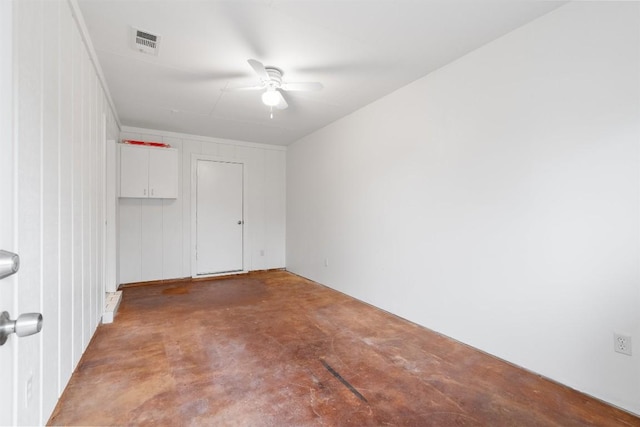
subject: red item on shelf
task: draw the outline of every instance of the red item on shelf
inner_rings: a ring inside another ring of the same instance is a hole
[[[150,146],[153,147],[170,148],[170,145],[166,143],[154,142],[149,142],[133,140],[124,140],[121,142],[125,144],[138,145]]]

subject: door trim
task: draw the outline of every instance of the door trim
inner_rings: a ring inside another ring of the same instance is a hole
[[[248,273],[249,258],[248,243],[248,237],[250,230],[251,224],[246,221],[249,216],[248,193],[248,164],[244,160],[196,153],[191,153],[191,160],[190,211],[191,237],[190,243],[191,261],[190,276],[193,278],[200,278],[215,277]],[[196,250],[197,237],[196,218],[196,214],[197,178],[196,174],[197,170],[197,163],[199,160],[239,164],[243,164],[243,227],[244,227],[242,239],[243,255],[243,269],[239,271],[197,275]]]
[[[115,292],[117,288],[117,227],[116,223],[117,215],[116,166],[117,147],[115,139],[106,139],[104,150],[105,168],[104,181],[105,211],[104,244],[105,274],[104,280],[106,292]]]

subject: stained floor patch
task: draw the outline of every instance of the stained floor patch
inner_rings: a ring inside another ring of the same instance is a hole
[[[324,360],[320,359],[321,362],[328,371],[337,379],[344,385],[357,397],[364,402],[368,402],[366,398],[354,387],[347,381]]]

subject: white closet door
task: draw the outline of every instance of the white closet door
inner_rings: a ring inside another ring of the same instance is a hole
[[[243,271],[243,164],[212,161],[198,160],[197,166],[196,217],[196,253],[197,275],[214,274]]]

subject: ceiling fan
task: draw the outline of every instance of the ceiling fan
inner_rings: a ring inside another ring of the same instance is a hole
[[[249,59],[248,62],[260,79],[261,84],[257,86],[242,87],[231,90],[264,90],[262,97],[262,102],[273,109],[273,107],[280,109],[286,109],[288,105],[281,91],[317,91],[323,89],[323,85],[318,82],[283,82],[282,77],[284,73],[278,68],[270,66],[264,66],[260,61],[253,59]],[[271,112],[271,118],[273,118],[273,112]]]

